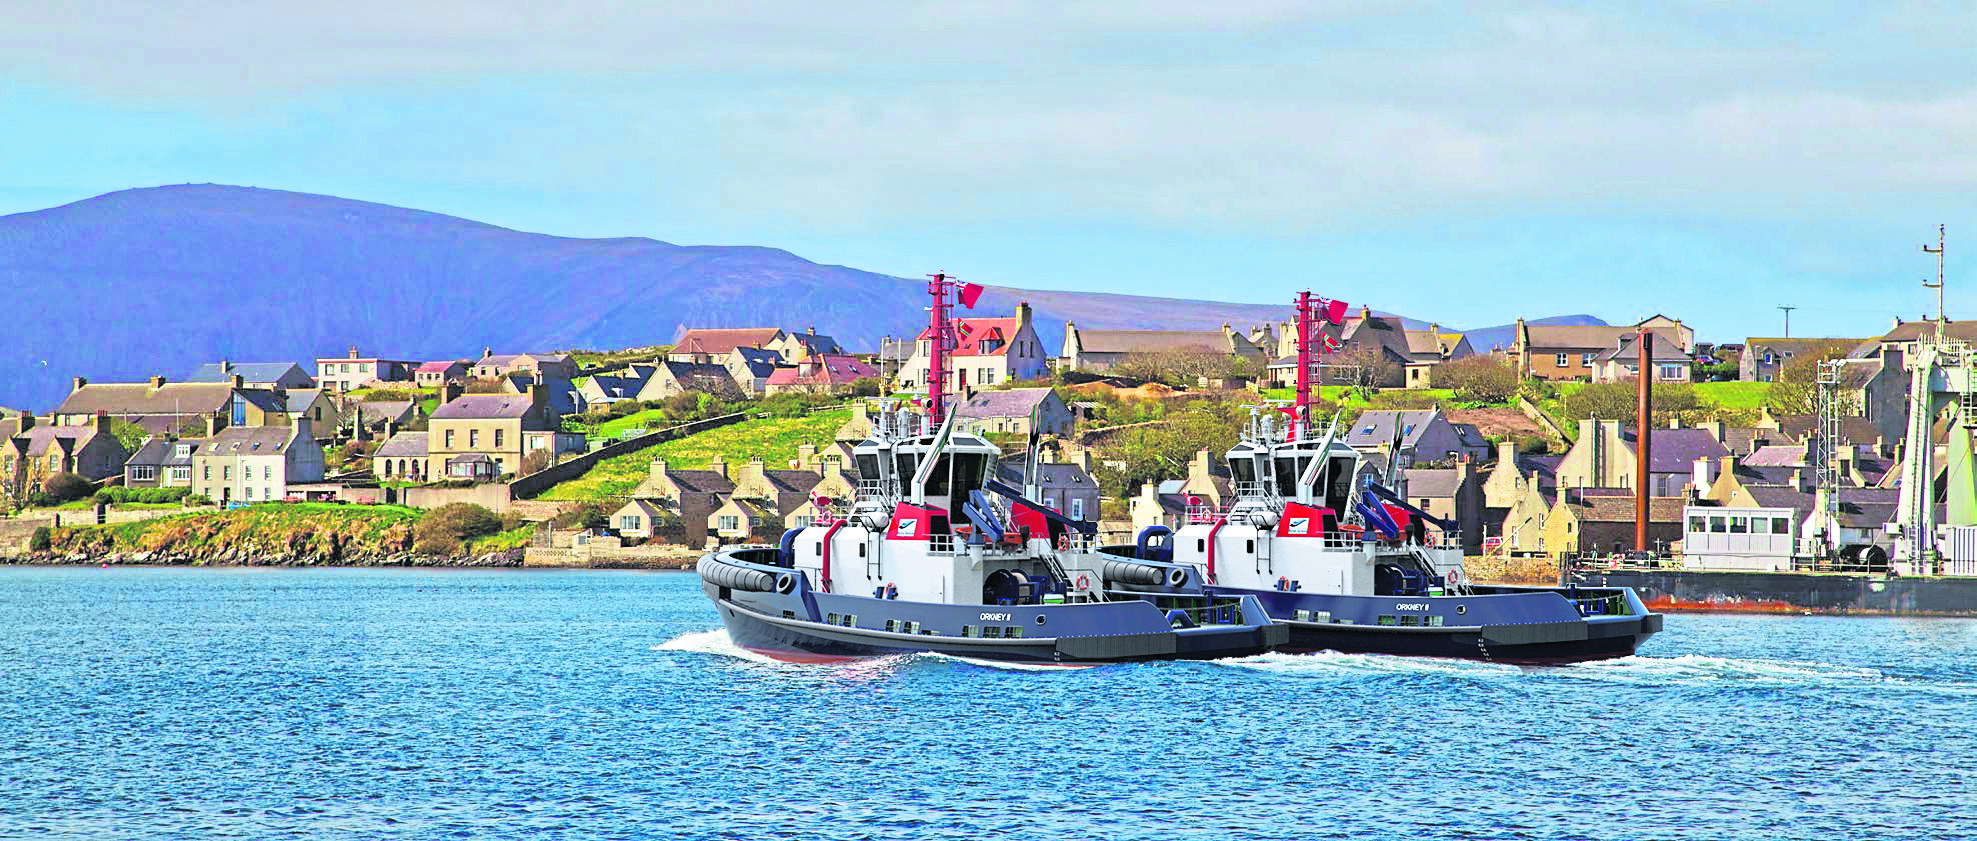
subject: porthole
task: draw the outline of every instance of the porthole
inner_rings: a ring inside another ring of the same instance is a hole
[[[1047,620],[1045,615],[1040,614],[1035,617],[1035,623],[1040,626],[1045,625]]]
[[[1461,615],[1466,614],[1466,606],[1462,605],[1458,605],[1456,609],[1456,614]]]

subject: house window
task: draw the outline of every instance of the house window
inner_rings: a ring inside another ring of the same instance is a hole
[[[231,469],[230,464],[226,466],[223,466],[222,477],[223,481],[231,481]]]
[[[1044,498],[1044,506],[1049,509],[1054,511],[1059,510],[1054,495],[1046,495]]]
[[[264,465],[263,472],[263,477],[264,481],[272,481],[272,469],[271,465]]]
[[[739,517],[732,515],[725,515],[718,518],[718,529],[722,531],[731,531],[738,530],[739,526]]]
[[[447,429],[444,433],[445,448],[450,450],[454,447],[455,431],[451,429]]]
[[[619,528],[623,531],[633,531],[639,529],[639,517],[636,515],[624,515],[620,517]]]
[[[478,448],[478,429],[470,429],[468,432],[468,445],[470,449]]]
[[[243,498],[251,501],[254,497],[254,489],[252,486],[248,486],[243,489]]]
[[[504,430],[498,428],[493,431],[493,445],[495,449],[500,449],[503,445],[503,434]]]
[[[202,466],[202,479],[209,482],[211,479],[210,463]]]
[[[1594,357],[1594,353],[1581,353],[1581,367],[1591,367],[1593,362]]]
[[[157,470],[156,466],[150,465],[133,465],[131,468],[131,479],[134,481],[146,481],[155,480],[157,476]]]
[[[1084,502],[1083,498],[1074,498],[1070,500],[1071,511],[1070,515],[1073,519],[1084,520]]]
[[[1668,364],[1663,364],[1660,369],[1660,378],[1663,380],[1676,380],[1682,378],[1683,367],[1678,365]]]
[[[188,466],[176,466],[171,468],[171,473],[170,478],[175,481],[184,482],[189,482],[191,479],[191,468]]]
[[[1555,365],[1561,368],[1569,366],[1569,355],[1565,353],[1557,353],[1555,359]]]
[[[807,528],[811,526],[813,522],[813,517],[800,515],[794,518],[793,527],[798,528]]]

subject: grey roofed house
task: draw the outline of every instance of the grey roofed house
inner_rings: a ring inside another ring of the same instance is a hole
[[[1614,361],[1624,364],[1638,361],[1639,351],[1636,346],[1637,335],[1630,333],[1619,337],[1615,345],[1595,356],[1598,361]],[[1688,363],[1693,359],[1678,346],[1657,333],[1657,339],[1650,348],[1653,363]]]
[[[463,395],[438,407],[430,417],[435,420],[515,418],[525,418],[531,415],[535,403],[529,394],[473,394]]]
[[[402,431],[396,433],[382,444],[370,455],[374,457],[424,458],[429,454],[429,433],[422,431]]]
[[[1228,336],[1221,331],[1211,330],[1120,330],[1080,329],[1079,334],[1081,349],[1086,353],[1141,353],[1179,351],[1203,351],[1217,353],[1230,353],[1231,347]]]
[[[1847,528],[1874,529],[1894,518],[1899,501],[1899,489],[1887,488],[1842,488],[1837,491],[1840,525]],[[1810,514],[1817,503],[1817,494],[1788,486],[1752,486],[1745,489],[1761,507],[1790,508],[1802,516]]]
[[[275,391],[264,389],[244,388],[236,390],[236,395],[241,399],[268,413],[277,414],[286,414],[288,406],[287,400],[284,395]]]
[[[688,470],[676,469],[668,471],[666,475],[682,492],[697,493],[727,494],[733,492],[734,488],[733,482],[725,475],[715,470]]]
[[[775,352],[761,348],[745,347],[736,347],[732,352],[733,362],[736,366],[746,369],[751,376],[759,378],[766,378],[774,372],[782,360]],[[826,351],[812,351],[819,353],[839,353],[834,349]],[[835,348],[835,342],[831,342],[831,347]],[[810,338],[829,338],[814,336]]]
[[[1700,458],[1718,459],[1730,453],[1708,430],[1696,428],[1656,428],[1650,430],[1650,473],[1692,473],[1695,461]],[[1622,438],[1631,451],[1636,436],[1630,431],[1623,431]]]
[[[164,383],[156,387],[141,383],[87,383],[74,390],[54,412],[58,415],[93,415],[99,412],[106,412],[114,416],[141,415],[190,415],[214,413],[226,409],[235,389],[228,383]]]
[[[199,450],[200,455],[226,456],[280,453],[295,435],[295,428],[286,426],[265,427],[230,427],[207,439]]]
[[[956,409],[957,414],[965,417],[986,418],[1028,418],[1035,412],[1038,406],[1054,395],[1053,389],[1046,387],[980,391]]]
[[[1415,461],[1435,461],[1449,458],[1451,453],[1480,459],[1488,457],[1492,448],[1473,424],[1451,424],[1438,409],[1416,410],[1377,410],[1364,412],[1341,437],[1344,443],[1362,451],[1372,450],[1392,444],[1397,430],[1401,434],[1400,449],[1412,451]]]
[[[367,423],[386,422],[401,424],[409,422],[414,416],[415,403],[411,401],[364,401],[356,404],[355,408]]]
[[[1802,444],[1790,445],[1766,445],[1752,451],[1742,459],[1741,464],[1752,467],[1786,467],[1803,466],[1806,461],[1806,446]]]
[[[190,383],[230,383],[233,376],[240,376],[245,384],[287,388],[306,388],[314,385],[314,379],[299,364],[291,362],[224,362],[206,363],[195,370],[183,380]]]
[[[1788,486],[1794,483],[1796,475],[1802,475],[1803,468],[1788,466],[1759,466],[1740,463],[1734,467],[1734,477],[1746,487],[1757,485],[1772,486]]]
[[[1407,482],[1407,496],[1421,498],[1454,498],[1460,487],[1461,481],[1460,470],[1443,468],[1445,469],[1408,469],[1404,471]]]
[[[1779,416],[1775,418],[1779,428],[1775,443],[1802,443],[1816,431],[1818,420],[1815,414]],[[1840,435],[1842,443],[1859,444],[1875,444],[1883,435],[1869,419],[1852,415],[1845,415],[1840,418]]]

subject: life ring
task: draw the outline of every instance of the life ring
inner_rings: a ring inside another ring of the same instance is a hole
[[[898,590],[895,584],[890,582],[885,585],[885,599],[897,599],[898,594]]]
[[[1289,587],[1289,579],[1286,577],[1280,577],[1277,583],[1276,589],[1280,591],[1288,591]]]
[[[1446,583],[1451,586],[1459,584],[1461,576],[1460,569],[1450,569],[1445,575]]]
[[[1059,551],[1067,551],[1069,547],[1068,533],[1058,535],[1058,537],[1056,546]]]
[[[1087,591],[1090,587],[1090,582],[1088,576],[1081,574],[1075,581],[1076,589],[1080,591]]]

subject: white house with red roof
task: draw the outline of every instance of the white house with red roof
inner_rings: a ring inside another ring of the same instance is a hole
[[[993,387],[1012,380],[1033,380],[1048,377],[1053,353],[1046,351],[1035,332],[1030,304],[1021,302],[1010,317],[959,317],[954,319],[955,329],[960,338],[959,345],[950,356],[948,381],[945,387],[948,392],[963,393],[975,388]],[[896,385],[901,390],[925,389],[930,365],[930,333],[924,330],[918,337],[912,354],[900,368]]]

